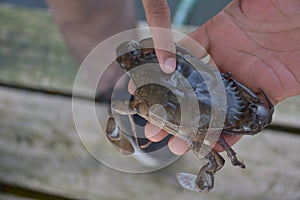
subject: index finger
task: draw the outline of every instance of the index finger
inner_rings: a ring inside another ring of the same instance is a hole
[[[171,73],[176,69],[175,45],[172,33],[171,26],[171,21],[170,10],[168,5],[167,0],[142,0],[145,11],[146,18],[152,35],[155,49],[158,60],[161,65],[162,70],[166,73]]]

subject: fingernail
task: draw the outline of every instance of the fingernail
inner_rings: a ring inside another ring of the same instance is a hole
[[[162,66],[162,70],[166,73],[170,73],[174,72],[174,71],[176,67],[176,59],[172,58],[168,58],[167,60],[166,58],[164,65]]]
[[[129,83],[128,84],[128,91],[130,94],[134,94],[136,88],[132,80],[130,79]]]

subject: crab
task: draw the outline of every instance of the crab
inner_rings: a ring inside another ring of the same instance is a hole
[[[213,135],[213,132],[223,132],[218,135],[216,142],[223,147],[233,165],[245,168],[245,164],[238,159],[235,152],[226,142],[223,135],[254,135],[271,123],[274,110],[273,106],[266,94],[261,90],[257,94],[253,92],[244,85],[233,79],[230,72],[224,73],[217,72],[219,76],[215,77],[215,68],[192,56],[187,50],[176,44],[176,69],[174,73],[170,74],[165,74],[160,71],[152,39],[148,38],[140,41],[130,41],[120,44],[117,49],[117,62],[129,75],[134,82],[138,86],[130,100],[124,102],[120,101],[112,101],[111,106],[111,111],[116,114],[110,116],[107,123],[106,133],[109,140],[118,150],[124,154],[130,154],[134,152],[132,141],[128,139],[129,136],[122,130],[116,116],[121,115],[129,115],[132,128],[133,134],[136,137],[132,115],[138,115],[154,125],[158,126],[170,134],[185,140],[189,145],[190,150],[194,152],[197,157],[206,159],[207,163],[201,167],[197,175],[190,173],[178,173],[177,178],[178,182],[184,189],[193,191],[208,192],[214,187],[214,174],[223,167],[225,160],[211,145],[208,136]],[[225,113],[223,122],[220,126],[212,128],[210,127],[212,120],[212,108],[217,108],[216,114],[220,114]],[[223,84],[224,96],[219,96],[214,100],[210,97],[214,91],[214,87],[217,80]],[[182,124],[182,116],[183,112],[193,113],[195,108],[201,111]],[[137,67],[143,65],[148,65],[142,70],[134,71]],[[226,100],[228,104],[223,109],[218,107]],[[147,74],[154,71],[155,82]],[[146,148],[148,145],[140,145],[140,148]],[[191,102],[197,105],[192,106]]]

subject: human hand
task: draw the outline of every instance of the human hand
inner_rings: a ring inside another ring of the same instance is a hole
[[[171,28],[171,19],[170,12],[167,0],[142,0],[143,6],[145,10],[145,13],[148,24],[149,25],[153,40],[157,57],[162,70],[166,73],[170,73],[174,72],[176,66],[175,47],[174,41]]]
[[[280,1],[266,0],[239,1],[235,0],[215,17],[189,35],[193,39],[201,44],[210,54],[220,71],[225,72],[232,72],[233,77],[251,89],[255,92],[259,92],[259,89],[263,89],[274,104],[286,98],[299,94],[300,88],[300,71],[298,65],[300,58],[300,20],[299,16],[300,2],[296,0],[290,1],[278,0]]]
[[[252,91],[257,92],[262,88],[274,104],[288,97],[300,94],[300,71],[298,66],[300,62],[300,20],[299,16],[300,4],[299,0],[288,1],[280,0],[275,2],[274,0],[263,0],[241,1],[235,0],[212,19],[192,33],[189,36],[202,45],[208,52],[211,56],[221,72],[232,72],[234,78],[250,88]],[[145,127],[145,135],[151,140],[156,142],[167,136],[166,132],[161,130],[153,125],[150,124]],[[169,147],[172,152],[180,155],[187,151],[188,147],[187,142],[175,137],[169,141]],[[228,144],[232,145],[239,140],[241,136],[234,136],[222,135]],[[214,149],[222,152],[222,148],[217,144]],[[160,13],[162,19],[164,15]]]

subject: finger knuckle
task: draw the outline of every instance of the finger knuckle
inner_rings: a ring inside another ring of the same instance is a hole
[[[170,13],[168,4],[166,0],[150,0],[148,6],[147,10],[148,14],[150,14],[153,18],[160,19],[165,17],[169,17]]]

